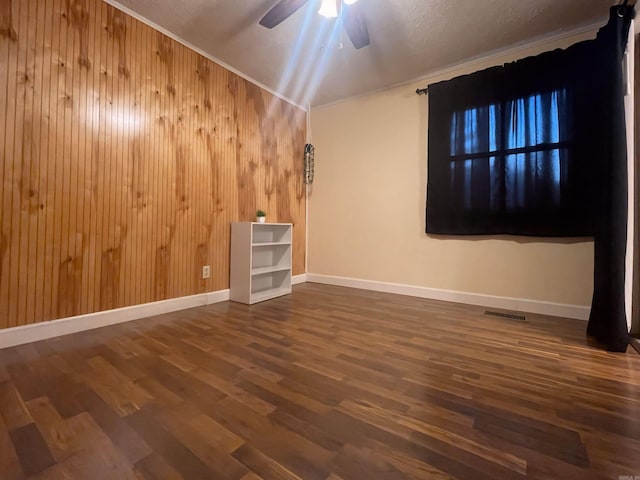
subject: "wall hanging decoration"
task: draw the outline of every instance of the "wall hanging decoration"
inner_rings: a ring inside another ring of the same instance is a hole
[[[304,150],[304,184],[312,184],[314,177],[314,152],[315,150],[313,144],[307,143]]]

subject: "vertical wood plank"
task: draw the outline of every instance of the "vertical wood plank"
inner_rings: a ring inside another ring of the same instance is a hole
[[[97,124],[95,117],[98,111],[96,104],[97,96],[97,88],[101,67],[97,53],[99,49],[99,42],[101,31],[100,18],[100,4],[89,2],[90,15],[88,38],[88,48],[91,56],[94,60],[93,68],[88,72],[84,119],[86,133],[84,145],[85,153],[84,159],[85,171],[83,190],[84,214],[82,219],[83,233],[85,240],[85,259],[83,263],[82,278],[82,302],[81,309],[83,313],[95,311],[95,287],[96,283],[95,266],[96,259],[95,224],[93,219],[96,215],[94,188],[96,161],[95,157],[96,153],[94,138],[97,132]]]
[[[39,148],[38,189],[38,195],[35,207],[37,211],[37,231],[34,244],[37,244],[35,257],[29,267],[29,272],[37,272],[33,275],[35,283],[33,287],[34,299],[27,299],[28,304],[33,308],[28,314],[28,324],[44,317],[44,303],[47,280],[45,273],[47,264],[46,244],[47,212],[49,208],[48,181],[48,164],[41,161],[48,158],[50,124],[49,117],[50,111],[49,107],[51,72],[54,61],[51,48],[52,20],[54,16],[52,9],[52,2],[43,2],[39,7],[38,25],[40,25],[40,34],[36,41],[36,46],[43,45],[42,50],[35,49],[39,56],[39,82],[37,86],[39,135],[37,140]]]
[[[50,9],[46,12],[51,15],[51,36],[49,41],[51,52],[50,76],[48,85],[44,85],[43,95],[48,95],[48,111],[47,115],[48,133],[46,154],[47,161],[46,189],[47,193],[45,205],[46,225],[44,234],[45,238],[44,279],[43,310],[41,320],[47,320],[55,318],[54,309],[54,288],[55,284],[52,280],[56,274],[55,265],[57,258],[57,246],[54,241],[56,229],[57,207],[56,201],[60,194],[59,188],[55,188],[57,180],[56,174],[57,170],[58,108],[59,99],[58,90],[59,75],[66,67],[65,60],[59,55],[60,45],[60,25],[62,20],[59,1],[46,2]]]
[[[20,179],[22,221],[24,226],[23,239],[26,243],[23,250],[23,268],[21,272],[21,284],[25,291],[36,292],[36,283],[38,275],[37,253],[38,241],[38,226],[40,198],[41,193],[40,184],[40,151],[43,144],[40,140],[41,122],[40,108],[42,67],[41,62],[42,49],[37,49],[35,45],[42,45],[42,34],[43,22],[41,17],[42,5],[37,2],[30,2],[30,18],[35,19],[37,26],[30,29],[29,41],[31,46],[28,50],[28,54],[24,80],[27,87],[27,94],[25,98],[25,117],[27,128],[23,137],[24,151]],[[35,303],[27,295],[23,295],[21,300],[24,306],[19,314],[25,324],[32,323],[35,315]]]
[[[10,157],[7,150],[9,139],[13,132],[13,126],[9,115],[10,55],[11,49],[15,47],[17,36],[12,22],[13,1],[7,1],[2,3],[2,23],[0,27],[0,141],[3,147],[0,151],[2,162],[0,166],[0,179],[2,187],[0,197],[0,317],[8,319],[9,271],[9,258],[8,254],[10,238],[10,228],[8,211],[12,189],[8,181]]]
[[[33,205],[37,200],[37,182],[35,178],[38,167],[38,154],[36,150],[37,134],[38,129],[35,106],[36,70],[36,56],[35,52],[41,50],[36,47],[37,22],[26,21],[26,36],[25,57],[23,69],[19,73],[19,81],[24,85],[23,110],[24,125],[22,127],[22,136],[20,140],[22,155],[18,177],[20,204],[20,276],[18,282],[19,295],[19,299],[17,315],[19,325],[23,325],[29,322],[29,306],[34,290],[35,275],[27,275],[28,271],[35,271],[35,248],[38,244],[30,239],[37,239],[37,232],[33,231],[36,226],[33,220],[37,218],[32,215],[38,212],[32,209]],[[26,14],[26,18],[37,18],[38,5],[29,5]]]
[[[20,248],[21,233],[20,210],[20,175],[23,150],[21,141],[23,133],[25,93],[24,74],[26,58],[26,50],[28,43],[27,34],[28,4],[24,2],[18,2],[18,14],[14,17],[17,21],[16,28],[18,39],[15,45],[15,61],[9,68],[9,78],[11,91],[10,96],[13,100],[12,118],[13,122],[13,135],[8,142],[9,153],[7,153],[8,162],[11,166],[9,172],[9,188],[12,194],[9,210],[10,214],[10,242],[8,246],[10,258],[9,301],[8,321],[10,326],[17,326],[22,324],[18,308],[21,303],[20,286],[20,271],[22,259]]]

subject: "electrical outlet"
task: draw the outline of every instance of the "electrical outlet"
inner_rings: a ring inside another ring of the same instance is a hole
[[[205,279],[210,278],[210,266],[207,265],[202,267],[202,278]]]

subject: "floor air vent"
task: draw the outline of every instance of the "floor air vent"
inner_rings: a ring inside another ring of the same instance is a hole
[[[526,319],[524,315],[515,314],[502,312],[493,311],[485,310],[484,315],[490,316],[494,316],[504,318],[521,321],[525,321]]]

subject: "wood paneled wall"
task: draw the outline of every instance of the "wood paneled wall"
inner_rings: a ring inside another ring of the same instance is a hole
[[[302,169],[306,113],[99,0],[0,0],[0,138],[2,161],[0,168],[0,328],[5,328],[86,313],[228,288],[230,221],[253,221],[257,207],[266,211],[268,221],[294,222],[294,274],[304,273],[305,225],[305,192]],[[201,280],[201,266],[211,264],[211,279]]]

